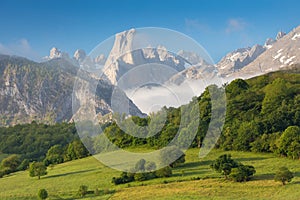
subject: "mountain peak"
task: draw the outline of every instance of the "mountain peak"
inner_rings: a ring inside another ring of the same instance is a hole
[[[62,53],[61,52],[58,48],[54,47],[50,50],[49,60],[50,59],[57,58],[61,57]]]
[[[276,40],[278,40],[285,36],[287,34],[284,32],[280,31],[277,33]]]
[[[56,47],[52,47],[54,48],[51,48],[49,55],[50,56],[45,56],[44,58],[45,60],[49,60],[59,58],[69,58],[69,57],[68,53],[64,52],[63,52],[57,48]]]
[[[114,62],[121,56],[124,62],[130,64],[134,63],[133,62],[131,54],[127,54],[126,53],[132,51],[132,45],[134,36],[136,31],[134,30],[136,29],[130,29],[130,30],[119,33],[115,35],[115,39],[114,44],[107,61],[109,62],[104,65],[109,66]],[[123,56],[121,55],[124,55],[124,54],[127,55]]]
[[[79,62],[81,62],[86,58],[86,54],[84,50],[80,49],[77,49],[74,54],[73,57],[73,58]]]
[[[119,33],[115,35],[115,40],[111,51],[107,59],[103,70],[106,77],[112,84],[117,84],[118,79],[124,74],[128,71],[136,66],[150,63],[163,64],[170,66],[176,70],[181,71],[185,69],[185,61],[181,58],[173,53],[168,51],[166,47],[159,45],[156,48],[151,46],[137,48],[139,42],[139,38],[138,34],[135,29],[130,29],[130,30]]]

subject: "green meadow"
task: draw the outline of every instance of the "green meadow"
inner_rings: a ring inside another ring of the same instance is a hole
[[[278,157],[272,154],[244,152],[212,150],[203,160],[198,158],[199,149],[189,149],[186,153],[186,162],[173,170],[173,175],[169,178],[161,178],[140,182],[134,182],[116,186],[111,183],[112,177],[119,176],[121,172],[112,169],[102,164],[93,157],[89,157],[57,165],[53,167],[48,167],[48,174],[39,180],[35,177],[29,177],[28,171],[17,172],[4,177],[0,179],[0,200],[27,199],[37,199],[37,193],[39,189],[44,188],[47,190],[49,195],[48,199],[136,199],[240,199],[299,199],[300,195],[300,164],[299,160],[293,160]],[[209,166],[211,162],[223,153],[230,153],[234,159],[248,165],[252,165],[256,168],[256,173],[251,181],[242,183],[227,181],[219,174],[213,171]],[[291,182],[284,186],[281,183],[273,181],[274,173],[281,166],[286,166],[294,173],[295,177]],[[77,194],[80,185],[87,185],[90,193],[83,198],[79,198]],[[98,188],[98,195],[92,194]],[[138,151],[144,152],[147,150],[138,149]]]

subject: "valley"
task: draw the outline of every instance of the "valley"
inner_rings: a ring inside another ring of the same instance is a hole
[[[137,2],[124,5],[120,1],[109,10],[104,1],[87,14],[99,15],[93,23],[80,13],[87,4],[81,2],[76,13],[68,4],[64,11],[60,10],[66,2],[53,0],[53,11],[44,18],[42,14],[28,8],[12,10],[18,5],[11,6],[3,19],[0,41],[0,200],[98,200],[185,200],[189,199],[236,200],[298,200],[300,196],[300,31],[299,22],[283,26],[280,21],[288,22],[297,17],[297,13],[288,19],[283,19],[283,4],[277,5],[281,9],[272,15],[275,20],[271,29],[272,18],[266,17],[275,1],[260,11],[264,14],[256,18],[258,23],[267,19],[260,27],[250,19],[255,18],[259,7],[245,6],[243,1],[238,9],[232,11],[236,4],[226,2],[228,13],[221,25],[222,12],[209,13],[201,11],[205,6],[180,5],[169,17],[164,12],[171,9],[169,4],[158,13],[153,12],[167,2],[152,3],[155,7],[140,13],[136,9]],[[202,12],[214,19],[211,27],[202,23]],[[249,19],[233,18],[232,14],[243,15],[246,9],[252,10]],[[18,22],[14,19],[28,17],[32,12],[34,17],[11,30]],[[151,20],[164,24],[166,28],[153,26],[138,28],[141,24],[155,24]],[[36,10],[46,10],[47,1]],[[19,42],[10,44],[8,38],[13,41],[22,36]],[[170,21],[171,16],[176,17],[176,26]],[[214,61],[204,46],[211,50]],[[68,16],[67,12],[74,12],[75,17]],[[106,26],[98,26],[108,19]],[[140,10],[153,6],[149,4]],[[39,52],[34,52],[32,48],[37,48]],[[38,24],[39,29],[31,24]],[[29,39],[36,42],[29,44]]]

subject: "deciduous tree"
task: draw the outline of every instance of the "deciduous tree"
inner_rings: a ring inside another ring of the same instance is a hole
[[[33,177],[37,176],[39,180],[41,178],[39,177],[46,175],[47,173],[47,168],[44,164],[43,162],[32,162],[29,167],[29,174],[32,178]]]

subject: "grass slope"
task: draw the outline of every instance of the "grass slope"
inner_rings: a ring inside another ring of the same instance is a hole
[[[56,166],[52,169],[48,169],[48,175],[43,177],[39,180],[29,177],[28,172],[18,172],[0,179],[0,200],[13,199],[36,199],[37,191],[41,188],[46,188],[49,194],[49,199],[75,199],[77,191],[80,185],[87,185],[91,191],[97,188],[100,190],[115,190],[115,193],[102,195],[95,197],[91,195],[83,199],[298,199],[300,195],[300,162],[277,157],[271,154],[264,154],[237,152],[225,152],[231,153],[233,158],[246,164],[254,165],[257,172],[252,181],[245,183],[234,183],[229,181],[225,181],[221,176],[210,169],[209,164],[220,155],[224,153],[223,151],[214,150],[206,157],[200,160],[198,157],[199,149],[191,149],[186,152],[186,158],[187,162],[173,171],[173,177],[162,179],[157,179],[141,182],[136,182],[124,185],[114,186],[111,182],[112,176],[119,176],[120,172],[111,169],[99,163],[96,159],[92,157],[61,164]],[[279,166],[287,166],[291,171],[295,172],[295,177],[292,182],[285,186],[273,181],[273,174]],[[190,179],[200,177],[200,180],[193,181]]]

